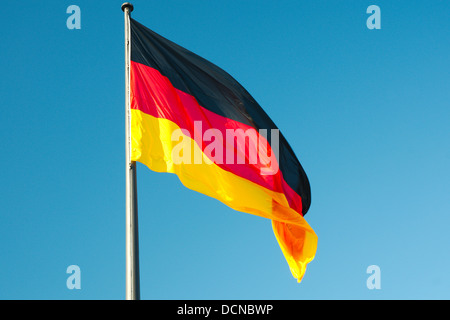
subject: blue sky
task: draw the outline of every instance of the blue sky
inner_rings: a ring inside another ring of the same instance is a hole
[[[300,285],[291,275],[268,220],[232,210],[215,200],[184,188],[175,175],[155,173],[138,163],[138,177],[141,297],[147,299],[450,299],[449,255],[450,127],[450,29],[448,25],[449,1],[340,1],[334,0],[302,1],[142,1],[135,0],[132,18],[223,68],[241,82],[278,125],[305,168],[312,186],[312,204],[306,218],[319,237],[317,254]],[[0,198],[0,299],[123,299],[125,295],[125,224],[124,86],[123,1],[55,1],[10,1],[1,20],[2,34],[0,68],[2,75],[0,85],[2,111],[0,137],[2,142]],[[374,4],[381,8],[381,30],[368,30],[366,7]],[[67,29],[67,6],[74,4],[81,8],[81,30]],[[381,290],[368,290],[366,268],[375,264],[381,269]],[[68,265],[79,265],[81,272],[81,290],[66,288]]]

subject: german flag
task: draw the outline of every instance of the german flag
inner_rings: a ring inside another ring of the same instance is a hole
[[[131,160],[141,162],[154,171],[175,173],[186,187],[219,200],[233,209],[271,219],[275,235],[294,277],[300,282],[304,274],[307,263],[313,260],[317,245],[317,236],[303,217],[309,209],[311,198],[308,178],[293,151],[274,123],[249,93],[226,72],[212,63],[161,36],[130,18],[131,30],[130,92],[131,124]]]

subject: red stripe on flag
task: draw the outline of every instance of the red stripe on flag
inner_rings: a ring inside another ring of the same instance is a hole
[[[131,108],[139,110],[154,117],[166,119],[175,123],[181,128],[187,130],[204,153],[209,143],[202,143],[202,138],[208,129],[218,130],[225,141],[227,129],[255,130],[249,126],[214,113],[199,105],[195,97],[177,89],[172,85],[168,78],[162,75],[158,70],[142,64],[131,61]],[[291,208],[301,214],[302,210],[301,197],[287,184],[279,170],[274,175],[261,175],[261,169],[265,167],[259,160],[254,164],[250,164],[248,157],[249,146],[247,142],[245,146],[234,146],[241,151],[233,150],[233,154],[240,152],[246,155],[245,164],[238,164],[235,157],[233,163],[227,163],[226,158],[227,147],[224,143],[222,153],[223,159],[222,163],[215,163],[220,167],[239,176],[271,190],[284,193]],[[266,141],[256,130],[258,141]],[[269,150],[270,146],[266,143]]]

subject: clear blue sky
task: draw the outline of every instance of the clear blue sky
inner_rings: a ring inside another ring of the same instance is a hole
[[[450,147],[450,54],[449,1],[320,0],[316,1],[199,1],[134,1],[133,18],[157,32],[219,65],[242,83],[278,125],[299,158],[311,182],[312,204],[306,218],[318,235],[318,251],[301,284],[292,277],[267,219],[231,210],[220,202],[184,188],[174,175],[156,173],[138,164],[141,295],[144,299],[450,299],[450,231]],[[11,1],[3,8],[0,69],[1,133],[0,236],[0,299],[123,299],[125,295],[124,43],[122,1]],[[381,30],[368,30],[366,8],[373,3],[381,8]],[[68,30],[66,7],[74,4],[81,8],[81,30]],[[381,270],[381,290],[368,290],[366,267],[377,264]],[[75,264],[81,268],[81,290],[68,290],[66,268]]]

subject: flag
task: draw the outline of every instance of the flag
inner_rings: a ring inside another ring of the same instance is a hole
[[[304,218],[310,206],[311,198],[309,181],[299,161],[286,140],[274,123],[250,94],[229,74],[209,61],[166,39],[130,18],[131,30],[130,88],[131,136],[131,160],[141,162],[154,171],[174,173],[186,187],[216,199],[235,210],[271,219],[273,231],[293,275],[300,282],[305,272],[306,266],[314,257],[317,245],[317,236]]]

